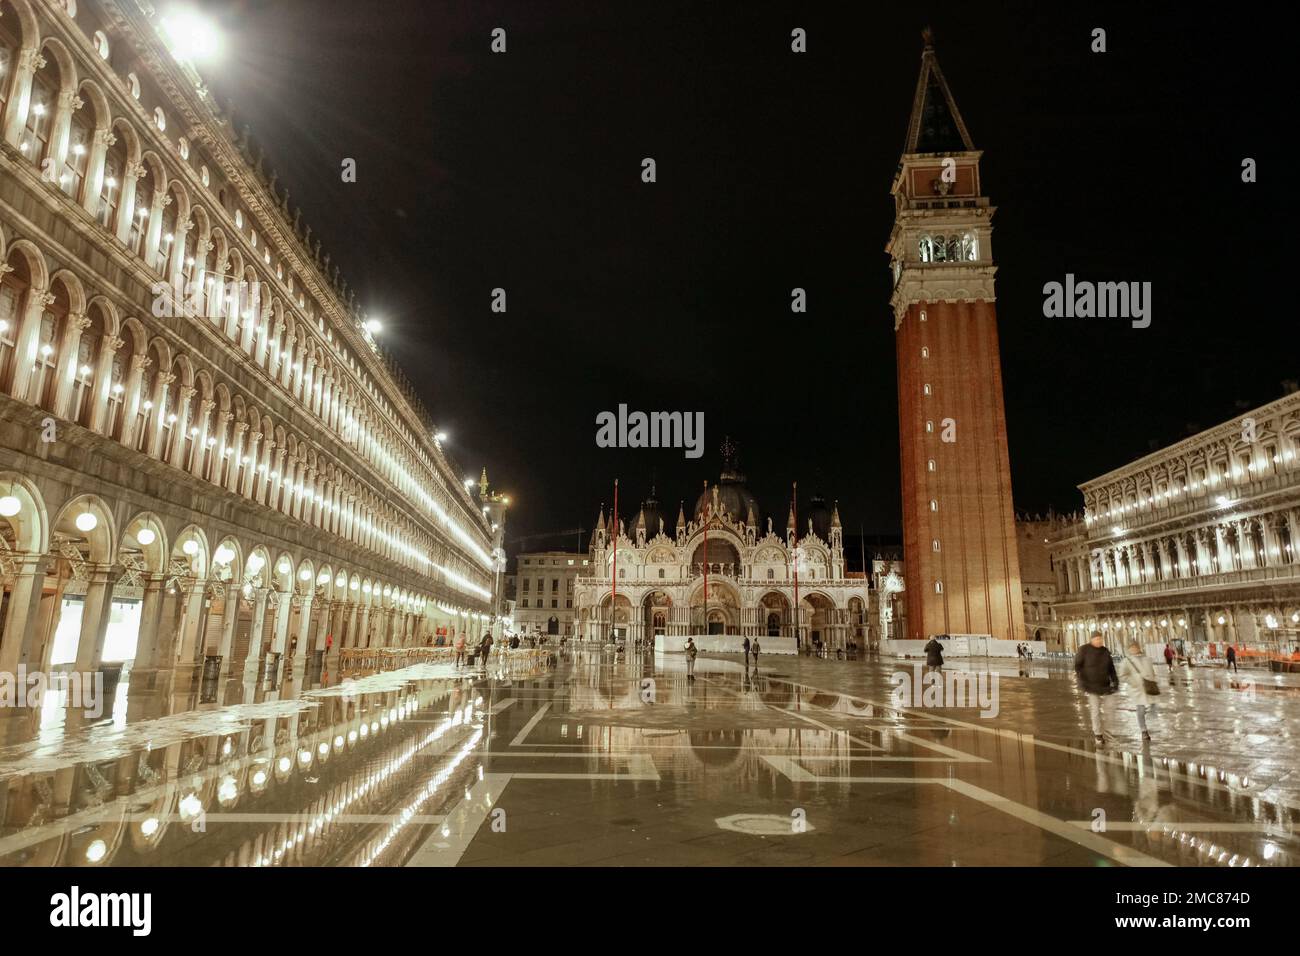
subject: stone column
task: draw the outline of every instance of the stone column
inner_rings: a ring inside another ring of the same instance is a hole
[[[179,647],[173,650],[169,660],[174,662],[178,661],[188,664],[194,661],[198,641],[202,636],[199,628],[205,623],[204,604],[206,598],[207,582],[202,580],[196,580],[191,586],[184,600],[184,609],[181,622]]]
[[[26,307],[17,329],[13,357],[12,386],[10,392],[14,397],[36,404],[29,394],[35,383],[41,321],[46,307],[54,301],[55,296],[47,291],[33,288],[28,291]]]
[[[262,437],[262,432],[254,430],[248,433],[246,453],[247,463],[243,465],[244,471],[241,483],[240,494],[245,497],[254,498],[254,492],[258,469],[258,458],[259,444]]]
[[[32,83],[35,73],[46,65],[46,61],[36,48],[21,50],[15,59],[13,76],[6,108],[4,132],[4,140],[16,148],[20,142],[31,103]],[[27,42],[34,42],[35,38],[27,37]],[[34,157],[33,162],[39,162],[39,157]]]
[[[275,652],[283,654],[287,644],[287,637],[290,617],[293,606],[293,591],[279,593],[279,603],[275,617],[272,644],[272,648]]]
[[[171,666],[172,662],[167,648],[163,646],[164,636],[160,632],[165,575],[157,574],[148,577],[144,585],[136,653],[133,670],[140,670]]]
[[[124,343],[124,340],[115,336],[107,335],[101,339],[100,350],[94,374],[94,393],[86,398],[92,405],[90,421],[90,430],[102,435],[109,435],[111,428],[111,423],[108,416],[113,384],[111,380],[114,356]]]
[[[14,555],[15,571],[5,615],[0,622],[0,673],[14,674],[37,638],[36,626],[49,556],[19,553]]]
[[[161,370],[154,383],[154,393],[150,400],[154,403],[152,419],[147,422],[148,429],[145,450],[151,457],[161,460],[164,456],[163,441],[167,393],[170,386],[176,379],[175,374]]]
[[[123,172],[122,187],[118,205],[118,222],[116,228],[117,239],[125,245],[129,241],[131,229],[136,218],[135,205],[136,183],[145,173],[145,168],[140,162],[128,162]]]
[[[185,468],[186,464],[184,456],[185,443],[188,437],[188,431],[191,426],[189,414],[192,399],[196,391],[192,386],[182,386],[178,391],[176,420],[173,424],[173,431],[168,459],[176,467]]]
[[[294,670],[295,675],[302,673],[306,658],[311,622],[311,613],[313,601],[313,595],[308,594],[301,597],[300,611],[297,630],[296,643],[293,654]]]
[[[76,657],[76,670],[83,673],[91,672],[100,665],[110,617],[112,596],[115,584],[121,572],[120,568],[109,565],[98,566],[88,565],[86,570],[89,577],[82,614],[81,627]],[[52,647],[47,647],[46,656],[52,651]]]
[[[179,296],[182,314],[184,314],[185,292],[184,288],[185,248],[186,235],[192,230],[195,224],[191,218],[177,224],[171,246],[169,260],[165,267],[165,272],[168,283],[174,290],[180,290]]]
[[[116,144],[116,138],[109,128],[97,129],[93,136],[90,154],[88,158],[86,179],[82,200],[82,206],[90,217],[97,218],[100,207],[105,171],[106,156],[109,148]],[[98,117],[99,121],[106,122],[108,117]]]
[[[265,626],[265,618],[270,592],[270,588],[260,587],[254,589],[253,611],[250,630],[249,651],[244,663],[244,670],[251,674],[255,674],[263,658],[263,641]]]
[[[75,313],[67,315],[61,340],[57,345],[58,362],[55,373],[56,377],[54,392],[53,412],[55,416],[66,419],[71,418],[69,411],[78,369],[78,357],[79,341],[83,332],[90,324],[90,319],[84,315]]]
[[[230,658],[233,645],[233,640],[236,623],[240,613],[241,591],[239,584],[233,579],[225,585],[225,597],[223,608],[222,628],[219,645],[215,652],[222,657],[222,671],[230,671],[233,663]]]
[[[204,479],[205,464],[209,455],[208,442],[212,412],[216,403],[210,399],[205,399],[200,402],[198,420],[198,431],[193,437],[191,452],[190,471],[193,476],[200,479]]]
[[[51,123],[49,143],[47,153],[56,183],[60,186],[59,179],[62,175],[66,160],[70,142],[71,119],[73,114],[84,106],[84,102],[77,95],[75,90],[66,90],[59,93]]]
[[[152,359],[145,355],[133,354],[124,392],[123,411],[122,444],[135,448],[138,430],[141,426],[140,417],[141,407],[146,398],[140,394],[144,371],[152,364]]]
[[[239,481],[242,465],[242,451],[244,443],[244,437],[249,427],[248,423],[240,421],[234,424],[234,436],[230,446],[231,451],[229,457],[230,463],[226,477],[225,486],[228,490],[235,493],[239,493]]]

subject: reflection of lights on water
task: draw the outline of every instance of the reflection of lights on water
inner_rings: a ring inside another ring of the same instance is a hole
[[[1277,845],[1271,842],[1267,842],[1264,847],[1263,855],[1265,860],[1272,860],[1278,851]]]
[[[107,853],[107,846],[104,840],[100,839],[96,839],[88,845],[85,853],[87,861],[91,863],[97,863],[104,859]]]
[[[370,725],[370,729],[372,733],[378,733],[380,728],[380,724],[378,722],[372,721]]]
[[[259,769],[252,775],[252,782],[255,787],[260,787],[264,785],[267,779],[265,771]]]
[[[195,793],[190,793],[179,801],[178,808],[183,819],[193,818],[202,812],[202,804]]]
[[[342,748],[344,744],[344,737],[340,734],[334,738],[334,746],[336,750]]]
[[[367,737],[369,733],[369,728],[367,724],[364,723],[360,725],[360,736],[363,738]]]
[[[233,776],[228,775],[222,779],[218,789],[218,799],[224,803],[229,803],[238,797],[238,786]]]
[[[155,817],[149,817],[142,822],[140,829],[143,836],[148,837],[152,837],[158,831],[160,824],[159,820]]]
[[[328,755],[330,750],[329,743],[321,742],[318,746],[318,753],[323,757]]]
[[[288,756],[282,756],[278,761],[277,765],[280,772],[287,773],[291,768],[292,764]]]
[[[298,758],[300,763],[305,766],[311,763],[312,757],[311,751],[307,749],[304,749],[299,752]]]
[[[347,741],[349,745],[353,744],[357,741],[358,735],[356,730],[350,730],[347,736]]]

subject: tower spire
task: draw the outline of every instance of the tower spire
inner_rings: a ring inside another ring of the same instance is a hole
[[[922,33],[923,45],[920,73],[914,97],[904,150],[904,154],[974,151],[975,148],[939,65],[933,43],[933,33],[928,26]]]

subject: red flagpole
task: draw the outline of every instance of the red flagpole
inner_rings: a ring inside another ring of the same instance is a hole
[[[799,612],[798,567],[797,547],[799,530],[797,508],[797,482],[793,482],[792,510],[794,517],[794,536],[792,550],[795,552],[793,556],[793,567],[795,626],[796,648],[800,648]]]
[[[616,644],[616,608],[617,586],[617,561],[619,528],[617,515],[618,511],[618,478],[614,485],[613,512],[612,516],[613,524],[613,531],[612,536],[614,547],[612,574],[611,619],[611,640]]]

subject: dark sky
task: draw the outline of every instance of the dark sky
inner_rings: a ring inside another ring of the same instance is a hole
[[[514,496],[509,538],[590,525],[618,476],[625,518],[655,480],[670,511],[718,475],[723,434],[732,436],[762,507],[781,525],[792,479],[838,500],[846,529],[889,536],[900,532],[895,359],[885,245],[894,215],[888,189],[898,161],[919,66],[921,27],[933,25],[940,62],[983,160],[984,186],[997,207],[994,240],[1012,474],[1018,509],[1079,508],[1077,484],[1279,393],[1281,380],[1300,376],[1290,350],[1295,319],[1285,299],[1297,244],[1283,220],[1281,126],[1290,124],[1291,87],[1260,17],[1044,4],[880,4],[430,2],[426,0],[208,1],[227,35],[227,59],[204,73],[221,98],[232,97],[368,310],[386,321],[384,337],[418,386],[467,476],[486,464],[496,485]],[[594,417],[625,402],[631,409],[704,411],[706,457],[688,462],[679,450],[598,450]],[[1042,286],[1070,272],[1082,278],[1153,282],[1153,322],[1042,318]],[[807,289],[808,314],[790,314],[790,289]],[[1260,183],[1241,183],[1241,159],[1258,159]],[[809,52],[790,53],[791,28],[807,29]],[[342,157],[358,160],[358,183],[340,182]],[[1109,52],[1090,53],[1091,29],[1106,28]],[[507,289],[508,313],[489,311],[491,289]],[[507,30],[508,53],[489,52],[492,28]],[[642,158],[657,160],[658,183],[640,182]]]

